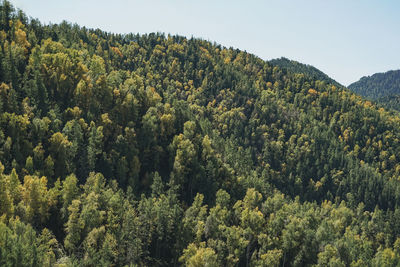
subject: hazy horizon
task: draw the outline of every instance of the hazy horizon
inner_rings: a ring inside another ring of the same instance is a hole
[[[398,14],[400,10],[400,2],[392,1],[346,1],[342,0],[331,3],[315,0],[300,3],[286,0],[277,2],[273,1],[248,1],[244,4],[237,1],[208,1],[199,2],[178,0],[168,1],[138,1],[116,0],[112,2],[101,0],[76,1],[42,0],[37,1],[19,0],[10,0],[16,7],[22,9],[27,15],[38,19],[43,23],[58,23],[64,20],[91,28],[95,28],[114,33],[140,33],[161,32],[168,34],[200,38],[218,43],[224,46],[237,48],[254,54],[265,60],[284,57],[314,66],[346,86],[364,76],[369,76],[378,72],[400,69],[400,36],[398,32],[400,21]]]

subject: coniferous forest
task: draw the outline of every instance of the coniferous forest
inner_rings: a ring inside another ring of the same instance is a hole
[[[377,73],[371,76],[363,77],[358,81],[353,83],[348,86],[350,90],[367,98],[371,99],[386,108],[395,110],[400,111],[400,70],[394,70],[383,73]]]
[[[251,54],[199,39],[153,33],[142,35],[118,35],[67,23],[44,25],[3,0],[0,10],[0,266],[399,266],[400,259],[400,118],[353,93],[330,79],[320,79],[306,71],[301,73],[266,62]]]

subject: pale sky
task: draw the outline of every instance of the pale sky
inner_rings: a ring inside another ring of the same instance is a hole
[[[20,8],[29,16],[37,18],[44,23],[58,23],[64,20],[91,28],[96,28],[115,33],[140,33],[161,32],[186,36],[192,36],[216,42],[222,45],[248,51],[266,60],[283,56],[304,63],[313,65],[346,86],[364,76],[393,69],[400,69],[400,1],[394,0],[291,0],[267,0],[263,1],[251,0],[242,1],[228,0],[106,0],[10,0],[16,7]]]

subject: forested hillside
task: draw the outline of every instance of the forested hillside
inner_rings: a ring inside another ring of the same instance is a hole
[[[336,86],[342,86],[323,72],[313,66],[306,64],[301,63],[293,60],[290,60],[284,57],[280,57],[282,58],[273,59],[268,61],[272,66],[277,66],[283,69],[287,69],[289,72],[293,73],[297,73],[304,74],[308,76],[313,79],[318,80],[325,81],[332,84]]]
[[[384,73],[377,73],[371,76],[363,77],[358,81],[349,85],[349,89],[356,93],[360,95],[371,99],[377,102],[388,108],[400,110],[399,98],[400,96],[400,70],[393,71],[389,71]]]
[[[0,10],[0,266],[395,266],[400,264],[400,119],[342,87],[306,74],[290,72],[247,53],[201,40],[161,34],[129,35],[112,34],[67,23],[44,25],[3,1]]]

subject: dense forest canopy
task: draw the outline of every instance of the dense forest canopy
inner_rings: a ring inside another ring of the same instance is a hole
[[[383,73],[377,73],[371,76],[362,77],[360,80],[349,85],[349,89],[363,96],[375,99],[392,95],[400,95],[400,70],[394,70]]]
[[[387,108],[393,109],[400,110],[400,104],[399,100],[400,94],[400,70],[393,70],[383,73],[377,73],[371,76],[363,77],[360,80],[349,85],[349,89],[358,94],[365,97],[373,100]]]
[[[0,10],[0,266],[370,266],[395,266],[400,264],[400,119],[330,80],[281,68],[248,53],[198,39],[154,33],[144,35],[108,33],[67,23],[44,25],[3,1]]]
[[[313,66],[306,64],[301,63],[293,60],[288,59],[284,57],[280,57],[282,58],[273,59],[268,61],[272,66],[277,66],[281,68],[285,69],[292,73],[298,73],[307,75],[311,78],[315,80],[325,81],[336,86],[341,86],[340,84],[331,78],[323,72]]]

